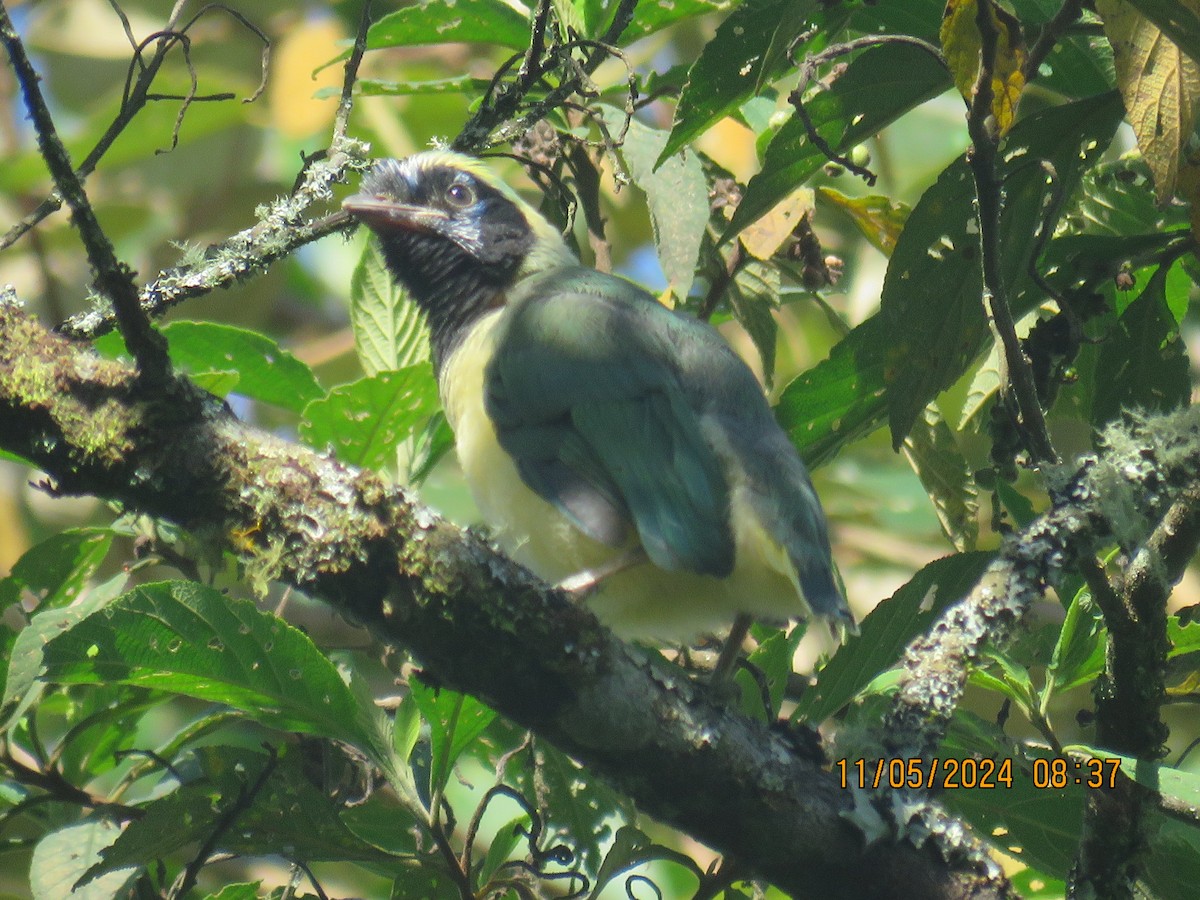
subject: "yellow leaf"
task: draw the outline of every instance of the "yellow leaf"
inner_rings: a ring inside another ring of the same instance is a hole
[[[743,229],[739,236],[742,245],[750,255],[760,260],[766,260],[773,256],[805,216],[810,215],[813,209],[814,195],[812,189],[798,188],[757,221]]]
[[[890,256],[911,210],[905,205],[886,196],[872,195],[854,199],[829,187],[818,187],[818,192],[821,199],[830,203],[847,215],[866,239],[886,256]]]
[[[1010,13],[992,2],[990,6],[992,23],[998,34],[992,77],[992,113],[1001,136],[1007,132],[1015,120],[1016,108],[1025,84],[1023,71],[1026,55],[1020,22]],[[981,36],[976,23],[977,0],[947,0],[939,35],[942,48],[958,89],[969,104],[972,100],[980,66]]]
[[[285,137],[304,138],[331,127],[336,109],[336,99],[317,100],[312,95],[325,86],[340,86],[343,73],[341,66],[330,66],[313,76],[313,69],[342,51],[339,43],[345,36],[338,22],[331,17],[305,19],[292,29],[272,51],[271,76],[268,88],[268,103],[273,124]]]
[[[1138,146],[1152,173],[1158,201],[1165,204],[1180,188],[1180,168],[1184,150],[1195,124],[1197,99],[1200,94],[1200,67],[1129,3],[1116,0],[1097,0],[1096,7],[1103,19],[1105,32],[1113,51],[1118,83],[1126,109],[1126,116],[1134,131]],[[1188,5],[1200,9],[1197,0],[1180,0]]]

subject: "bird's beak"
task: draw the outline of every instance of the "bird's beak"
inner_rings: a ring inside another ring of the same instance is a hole
[[[449,218],[444,212],[417,205],[408,204],[382,196],[367,194],[354,194],[343,201],[343,209],[373,229],[402,229],[408,231],[431,233],[439,231],[438,227]]]

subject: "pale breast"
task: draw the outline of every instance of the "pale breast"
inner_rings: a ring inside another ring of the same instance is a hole
[[[440,385],[443,405],[454,434],[462,471],[477,505],[496,541],[507,553],[545,579],[553,583],[602,564],[625,550],[600,544],[579,532],[555,507],[526,487],[511,457],[501,447],[484,405],[485,369],[494,352],[498,321],[503,309],[486,315],[445,362]],[[779,620],[805,613],[790,562],[755,520],[739,489],[734,488],[732,518],[738,555],[733,574],[725,579],[685,572],[666,572],[647,562],[609,578],[588,602],[598,616],[624,638],[685,639],[727,627],[739,611]]]

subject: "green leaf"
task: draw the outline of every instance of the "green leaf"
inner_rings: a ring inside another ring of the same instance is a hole
[[[491,80],[464,75],[456,77],[418,81],[384,81],[373,79],[357,79],[354,86],[355,93],[361,96],[391,96],[456,94],[479,95],[489,86]],[[314,95],[315,99],[326,99],[340,97],[342,90],[342,86],[331,86],[318,90]]]
[[[1165,290],[1167,270],[1161,266],[1151,278],[1141,295],[1125,309],[1114,328],[1102,345],[1096,367],[1096,383],[1105,387],[1095,393],[1091,420],[1097,429],[1115,419],[1125,410],[1167,411],[1186,404],[1191,394],[1190,365],[1176,319],[1167,305]]]
[[[750,260],[740,268],[729,287],[728,297],[734,316],[751,337],[762,363],[764,380],[769,390],[773,384],[778,326],[773,313],[778,307],[781,288],[781,276],[777,266],[757,260]]]
[[[486,857],[479,873],[479,886],[487,884],[489,878],[510,858],[524,834],[528,834],[531,825],[529,815],[521,814],[512,819],[495,831],[488,846]]]
[[[676,108],[670,136],[658,159],[659,165],[721,118],[728,114],[768,82],[783,74],[787,60],[767,52],[777,41],[777,35],[788,43],[803,30],[803,24],[817,5],[813,0],[745,0],[724,20],[689,71],[688,81]]]
[[[178,693],[234,707],[271,728],[317,734],[351,743],[375,759],[390,756],[390,737],[384,734],[382,716],[369,699],[347,685],[337,670],[304,633],[272,615],[258,610],[252,603],[192,582],[163,582],[139,586],[46,645],[44,681],[77,684],[123,683]]]
[[[860,624],[860,635],[849,638],[817,676],[815,684],[802,695],[792,718],[818,724],[846,705],[881,673],[896,665],[904,648],[913,637],[926,631],[942,610],[963,597],[975,586],[993,557],[991,553],[972,552],[953,555],[930,563],[890,598],[879,604]]]
[[[959,448],[953,433],[942,417],[935,404],[931,404],[917,421],[904,442],[904,453],[927,491],[943,530],[958,551],[973,549],[978,537],[978,489],[968,465]]]
[[[899,446],[915,420],[934,397],[955,382],[984,349],[990,336],[981,300],[980,253],[973,184],[965,158],[948,167],[913,210],[890,261],[882,292],[880,316],[888,323],[887,385],[886,398],[894,448]],[[1105,150],[1121,118],[1121,104],[1114,93],[1053,108],[1019,121],[1002,145],[1000,174],[1005,187],[1005,203],[997,239],[1002,250],[1000,272],[1014,316],[1019,318],[1044,298],[1028,276],[1029,262],[1047,196],[1052,192],[1044,170],[1034,161],[1047,160],[1055,166],[1058,188],[1067,196],[1077,184],[1081,171]]]
[[[663,2],[639,4],[633,19],[621,36],[623,45],[627,45],[636,39],[653,33],[682,20],[729,9],[734,4],[732,0],[673,0],[667,4]],[[598,27],[594,36],[599,37],[603,29],[607,27],[613,16],[609,13],[597,20],[603,27]],[[618,2],[611,2],[606,5],[615,10]]]
[[[1067,886],[1065,881],[1054,878],[1031,867],[1028,867],[1010,875],[1010,879],[1019,896],[1026,900],[1061,900],[1067,894]]]
[[[816,194],[818,201],[824,202],[845,215],[866,239],[886,256],[890,256],[911,211],[907,205],[883,195],[872,195],[852,198],[832,188],[822,186],[817,188]]]
[[[432,688],[414,680],[410,685],[411,695],[430,729],[432,760],[430,775],[431,793],[440,792],[448,780],[459,757],[482,733],[495,717],[495,712],[475,698],[442,688]]]
[[[454,435],[443,412],[437,412],[431,417],[414,442],[414,447],[408,459],[408,473],[407,484],[418,485],[424,482],[438,462],[454,445]]]
[[[377,469],[394,467],[397,462],[397,447],[412,437],[439,410],[437,386],[430,365],[424,363],[394,372],[382,372],[333,389],[326,397],[309,404],[305,409],[299,427],[299,435],[309,445],[317,449],[332,448],[342,462],[359,467]]]
[[[1099,165],[1084,174],[1076,200],[1063,219],[1070,232],[1082,232],[1089,235],[1108,235],[1123,239],[1139,236],[1143,239],[1170,237],[1163,232],[1188,227],[1187,210],[1177,204],[1159,208],[1154,198],[1150,171],[1144,160],[1134,156]],[[1123,263],[1129,261],[1131,253],[1152,250],[1152,245],[1121,248],[1119,244],[1111,242],[1109,259]],[[1082,240],[1068,236],[1051,242],[1047,255],[1048,260],[1054,257],[1054,248],[1058,243]],[[1064,253],[1056,262],[1067,265],[1072,259],[1072,253]]]
[[[1080,29],[1082,33],[1061,33],[1050,54],[1040,68],[1037,80],[1038,87],[1050,89],[1066,98],[1077,99],[1111,90],[1115,85],[1111,48],[1102,35]],[[1059,11],[1062,5],[1061,0],[1014,0],[1011,6],[1024,25],[1027,38],[1038,35]],[[1037,102],[1031,97],[1029,102]]]
[[[605,846],[621,813],[633,814],[628,802],[560,751],[543,741],[535,739],[532,784],[528,784],[528,775],[524,771],[518,776],[523,782],[521,790],[528,796],[537,796],[548,814],[546,839],[568,841],[588,871],[595,871],[602,859],[601,848]]]
[[[686,297],[691,289],[702,239],[710,216],[708,186],[698,155],[686,150],[661,161],[656,171],[655,164],[667,140],[667,133],[647,127],[635,119],[630,121],[622,154],[634,182],[647,196],[659,261],[670,288],[677,297]]]
[[[662,860],[678,863],[700,878],[703,874],[695,862],[687,855],[655,843],[647,834],[633,826],[625,825],[618,829],[611,845],[596,875],[596,881],[587,900],[596,900],[605,886],[626,871],[656,860]]]
[[[1038,698],[1028,669],[997,648],[987,648],[981,656],[997,665],[998,674],[980,669],[971,672],[969,678],[970,682],[1002,694],[1012,700],[1028,717],[1032,717],[1038,708]]]
[[[845,445],[879,427],[886,411],[884,398],[886,357],[890,343],[886,325],[878,314],[860,324],[832,349],[829,358],[794,379],[782,392],[775,408],[776,418],[811,469],[829,460]]]
[[[60,900],[69,896],[73,900],[109,900],[122,895],[128,883],[137,873],[140,867],[131,865],[75,890],[74,885],[98,860],[102,851],[110,846],[121,834],[120,826],[106,819],[99,818],[71,824],[48,833],[39,841],[33,851],[30,869],[30,884],[33,900]]]
[[[190,373],[191,380],[200,388],[216,396],[225,398],[236,389],[240,381],[240,377],[237,372],[227,371],[208,371]]]
[[[946,91],[951,85],[949,73],[928,53],[907,44],[885,44],[864,50],[829,87],[806,99],[805,108],[818,134],[836,151],[845,152],[875,134],[908,111]],[[825,154],[811,141],[800,117],[794,114],[776,133],[767,148],[762,170],[750,180],[723,241],[763,214],[821,169],[827,161]]]
[[[982,729],[976,729],[975,739],[965,742],[962,728],[953,728],[941,751],[946,756],[964,757],[976,754],[998,760],[1012,759],[1012,787],[999,787],[995,790],[957,790],[944,792],[940,798],[953,813],[967,819],[978,834],[1003,851],[1056,878],[1065,879],[1069,875],[1079,843],[1086,791],[1075,783],[1059,790],[1035,786],[1032,774],[1032,756],[1037,755],[1053,758],[1033,748],[1024,747],[1028,759],[1015,754],[1012,746],[995,739],[984,742],[979,739]]]
[[[236,387],[239,394],[300,413],[306,403],[320,396],[322,391],[310,368],[272,340],[255,332],[211,322],[176,321],[165,326],[162,331],[168,341],[173,362],[189,371],[204,373],[213,372],[235,372],[240,376]]]
[[[377,791],[370,795],[366,802],[341,809],[338,814],[346,828],[355,835],[357,839],[391,855],[417,855],[421,831],[410,824],[416,822],[412,811],[387,792]]]
[[[367,38],[368,49],[462,42],[492,43],[516,50],[525,50],[530,40],[529,23],[513,7],[499,0],[421,0],[415,4],[383,16],[370,27]]]
[[[95,575],[108,553],[114,536],[111,530],[100,528],[79,528],[62,531],[26,551],[14,565],[9,576],[0,581],[0,612],[21,600],[22,594],[27,591],[33,595],[33,607],[43,610],[70,605],[79,595],[88,581]]]
[[[802,625],[789,631],[757,625],[751,631],[759,644],[746,660],[755,673],[741,667],[736,671],[734,679],[740,689],[739,707],[746,716],[768,722],[778,719],[789,677],[792,673],[795,650],[807,630]],[[766,696],[762,690],[765,684]]]
[[[378,241],[373,236],[366,244],[351,279],[351,320],[357,355],[367,375],[403,369],[429,360],[428,328],[419,309],[387,269]]]
[[[1032,503],[1026,496],[1018,491],[1015,486],[1002,478],[997,478],[993,487],[1005,510],[1011,517],[1017,528],[1024,528],[1033,522],[1036,517],[1036,513]]]
[[[402,763],[407,763],[419,739],[422,723],[420,710],[414,697],[410,693],[398,706],[395,714],[392,731],[393,737],[393,746],[398,759]]]
[[[1200,620],[1181,625],[1178,616],[1173,616],[1168,619],[1168,639],[1172,647],[1168,652],[1168,659],[1189,653],[1200,651]]]
[[[47,643],[60,634],[66,633],[88,617],[114,601],[124,588],[129,575],[121,573],[105,583],[89,589],[71,605],[63,608],[49,608],[34,615],[28,625],[18,633],[12,647],[0,710],[4,720],[0,730],[5,730],[22,717],[41,695],[45,689],[44,682],[37,680],[43,664]]]
[[[1047,672],[1048,680],[1054,691],[1062,691],[1094,680],[1104,668],[1106,633],[1103,617],[1093,601],[1089,590],[1085,587],[1076,592],[1068,608]]]
[[[165,858],[187,846],[207,839],[220,819],[238,808],[236,826],[221,832],[216,849],[244,856],[277,855],[285,846],[289,857],[308,860],[340,860],[388,864],[392,857],[357,838],[339,819],[337,807],[305,776],[298,753],[289,752],[280,759],[255,794],[251,795],[270,760],[266,754],[235,746],[208,746],[191,751],[199,764],[200,776],[144,806],[144,816],[130,822],[117,840],[103,854],[103,860],[88,872],[89,879],[125,866]],[[402,830],[403,820],[395,824]]]
[[[217,893],[207,895],[206,900],[259,900],[259,889],[262,884],[261,880],[256,882],[231,884],[223,886]]]

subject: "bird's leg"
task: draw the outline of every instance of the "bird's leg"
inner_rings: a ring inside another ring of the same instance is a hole
[[[593,568],[583,570],[557,583],[555,587],[580,599],[587,597],[597,589],[604,580],[627,569],[648,561],[648,557],[642,546],[636,546]]]
[[[727,682],[731,681],[745,638],[753,622],[753,618],[749,614],[739,613],[735,619],[728,636],[723,646],[710,677],[710,684],[715,687],[720,688]]]

